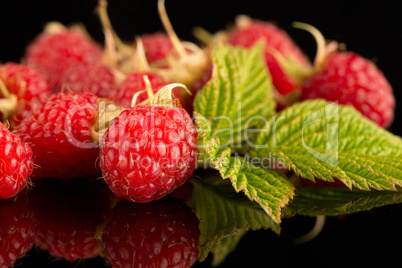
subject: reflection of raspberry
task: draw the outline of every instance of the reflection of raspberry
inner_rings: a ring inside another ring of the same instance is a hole
[[[32,155],[32,151],[28,144],[22,142],[18,136],[11,132],[0,122],[0,199],[13,197],[23,189],[27,184],[28,178],[31,174],[33,169]]]
[[[197,261],[199,235],[198,220],[193,212],[185,204],[169,198],[162,199],[144,204],[132,203],[124,200],[118,203],[109,214],[106,219],[101,242],[105,252],[105,256],[111,263],[113,267],[190,267]]]
[[[105,180],[116,195],[137,202],[146,202],[163,197],[185,182],[193,174],[198,156],[198,150],[196,146],[197,133],[188,113],[183,108],[169,108],[161,106],[144,106],[138,105],[124,111],[112,121],[103,137],[100,155],[100,165]]]
[[[351,52],[344,53],[340,52],[330,54],[327,58],[321,70],[319,70],[313,75],[305,80],[303,87],[302,99],[311,99],[322,98],[331,101],[337,101],[341,104],[349,105],[353,106],[369,119],[375,122],[382,127],[388,127],[393,120],[395,103],[392,87],[379,69],[371,61]]]
[[[146,90],[146,84],[144,80],[145,74],[148,78],[152,87],[154,93],[156,93],[159,89],[167,84],[161,77],[155,74],[148,72],[135,72],[128,75],[122,83],[117,88],[112,95],[112,99],[119,105],[125,107],[130,107],[132,99],[135,94],[140,91]],[[137,100],[137,104],[140,103],[148,98],[146,91],[138,96]]]
[[[36,245],[41,249],[49,252],[51,256],[56,257],[63,258],[69,261],[74,261],[83,258],[93,258],[99,256],[99,250],[97,241],[95,236],[97,226],[102,220],[102,215],[109,208],[108,199],[103,196],[103,188],[106,184],[103,184],[78,178],[67,181],[53,180],[40,181],[32,191],[32,195],[36,199],[32,201],[37,219],[37,235],[35,241]]]
[[[13,266],[17,260],[19,258],[23,257],[33,246],[36,233],[34,215],[32,210],[28,203],[28,199],[25,193],[18,194],[16,199],[0,200],[0,267],[5,268]]]
[[[112,69],[107,65],[99,63],[94,63],[92,64],[85,64],[77,65],[73,66],[67,70],[62,77],[62,87],[68,90],[79,93],[90,93],[94,94],[99,97],[106,98],[110,97],[117,85],[116,79]]]
[[[60,90],[62,74],[72,66],[82,64],[101,61],[102,51],[100,46],[90,39],[81,31],[72,28],[54,33],[55,32],[44,32],[37,36],[36,38],[27,48],[25,56],[25,60],[26,64],[39,71],[49,82],[52,88],[57,91]]]
[[[43,177],[51,177],[63,179],[68,179],[73,177],[90,176],[94,176],[100,171],[99,167],[95,164],[99,153],[98,147],[92,141],[90,129],[96,115],[97,103],[97,96],[90,94],[66,93],[55,93],[47,99],[38,104],[35,108],[19,125],[18,132],[22,140],[30,144],[33,151],[33,160],[39,167],[34,170],[34,178]]]

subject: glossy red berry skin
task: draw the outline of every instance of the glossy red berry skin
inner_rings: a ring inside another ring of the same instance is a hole
[[[310,77],[305,80],[302,89],[302,99],[314,99],[321,98],[330,101],[336,101],[340,104],[353,106],[365,116],[382,127],[388,127],[392,122],[394,117],[395,99],[393,93],[393,89],[383,74],[374,63],[363,57],[353,52],[337,52],[329,55],[322,69]]]
[[[20,137],[10,131],[0,122],[0,186],[0,199],[3,199],[13,197],[24,189],[33,170],[32,151],[30,147],[27,143],[21,141]]]
[[[101,242],[105,252],[105,258],[109,260],[113,268],[118,267],[192,267],[197,260],[198,252],[198,245],[200,232],[198,225],[198,219],[188,206],[178,200],[163,198],[163,199],[144,204],[132,203],[125,200],[118,203],[107,216],[104,227]]]
[[[99,97],[106,98],[110,98],[112,94],[117,86],[118,82],[113,72],[112,68],[107,65],[100,63],[94,63],[90,64],[85,64],[75,65],[70,68],[66,71],[62,77],[62,87],[70,91],[78,93],[91,93]]]
[[[35,199],[31,201],[37,220],[37,234],[35,238],[35,243],[37,247],[44,251],[48,251],[51,256],[55,258],[61,258],[71,262],[83,259],[94,258],[98,256],[100,252],[96,236],[97,227],[103,220],[104,213],[109,210],[110,206],[108,197],[103,189],[108,187],[101,181],[91,181],[80,178],[75,178],[69,181],[55,180],[40,180],[32,191],[32,195]]]
[[[70,93],[55,93],[36,106],[34,110],[21,122],[17,130],[22,140],[31,146],[33,153],[33,161],[38,166],[33,173],[33,179],[44,177],[49,177],[61,179],[69,179],[75,177],[92,177],[97,175],[100,170],[97,164],[97,159],[99,152],[97,144],[92,141],[91,134],[91,127],[95,119],[98,99],[95,95],[87,93],[86,94]]]
[[[145,55],[147,59],[148,63],[152,64],[159,61],[164,60],[168,54],[172,52],[173,45],[168,35],[164,33],[163,33],[155,32],[157,33],[149,34],[143,34],[141,37],[142,42],[144,47]]]
[[[146,90],[146,84],[144,80],[144,76],[147,76],[149,80],[152,87],[154,93],[156,93],[159,89],[167,84],[159,75],[153,73],[147,72],[135,72],[127,75],[125,79],[116,89],[112,95],[111,98],[120,106],[128,108],[131,107],[131,104],[134,94],[140,91]],[[138,104],[142,102],[148,98],[147,91],[138,96],[136,104]]]
[[[100,158],[100,166],[105,180],[111,189],[116,195],[127,199],[131,201],[143,203],[158,199],[170,193],[176,188],[184,183],[194,172],[198,156],[198,150],[196,144],[197,133],[188,113],[183,108],[169,108],[161,106],[142,106],[138,105],[124,111],[112,121],[102,139]]]
[[[98,44],[88,37],[82,32],[72,28],[58,33],[48,33],[44,32],[38,35],[28,47],[27,47],[24,59],[27,65],[39,71],[47,80],[53,90],[57,92],[61,90],[61,79],[65,71],[74,65],[87,64],[87,63],[100,62],[102,55],[102,48]]]
[[[0,78],[9,92],[17,96],[18,106],[15,114],[10,120],[13,124],[17,125],[26,113],[30,111],[34,102],[43,97],[47,96],[51,93],[51,89],[48,83],[40,73],[33,69],[25,65],[13,62],[8,62],[0,66]]]
[[[273,23],[256,19],[252,19],[249,24],[241,27],[237,26],[228,32],[228,42],[233,45],[248,48],[254,45],[258,41],[264,39],[266,49],[265,56],[265,61],[271,75],[273,84],[278,92],[280,94],[284,96],[294,91],[300,91],[300,86],[296,79],[287,73],[281,66],[269,49],[274,49],[285,57],[290,57],[294,60],[301,66],[305,66],[306,68],[310,68],[311,64],[306,56],[288,34],[288,33]]]
[[[35,219],[33,211],[29,205],[27,196],[25,193],[21,193],[12,199],[0,200],[0,268],[4,268],[13,267],[18,258],[22,258],[34,245],[36,233],[35,224]]]

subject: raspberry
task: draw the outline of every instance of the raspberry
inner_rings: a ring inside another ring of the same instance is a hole
[[[22,142],[18,136],[8,130],[4,125],[0,123],[0,186],[0,199],[13,197],[24,189],[33,170],[32,151],[30,147],[27,143]]]
[[[152,105],[145,106],[137,105],[121,113],[118,117],[114,118],[103,136],[100,155],[100,165],[105,180],[116,195],[137,202],[147,202],[158,199],[171,192],[177,187],[183,184],[194,172],[198,156],[198,150],[196,146],[197,133],[189,115],[184,109],[175,107],[171,108]]]
[[[152,87],[154,93],[156,93],[159,89],[167,84],[159,75],[148,72],[135,72],[129,74],[125,79],[117,88],[112,95],[112,99],[119,105],[127,108],[131,106],[131,102],[133,97],[137,92],[146,90],[146,84],[144,80],[144,76],[147,76]],[[149,97],[145,91],[144,93],[140,94],[137,99],[137,103],[141,103]]]
[[[72,66],[89,63],[100,62],[103,53],[102,48],[82,31],[72,28],[66,28],[54,30],[53,31],[52,26],[62,28],[62,26],[55,26],[50,23],[45,31],[37,36],[35,40],[27,47],[25,56],[24,58],[27,65],[39,71],[47,80],[54,91],[59,91],[61,88],[61,80],[63,73]]]
[[[321,70],[317,71],[314,75],[306,79],[302,88],[303,90],[302,99],[311,99],[322,98],[331,101],[337,101],[341,104],[354,106],[358,110],[365,116],[382,127],[386,127],[390,125],[394,116],[395,100],[391,86],[383,74],[374,63],[363,57],[353,52],[334,52],[327,57]]]
[[[164,33],[155,32],[157,33],[149,34],[143,34],[141,37],[143,44],[147,61],[151,64],[155,63],[162,60],[166,59],[166,56],[172,51],[173,47],[173,45],[168,35]]]
[[[97,103],[98,98],[94,94],[84,93],[80,93],[54,93],[47,99],[38,104],[35,108],[20,124],[17,130],[22,140],[30,144],[33,151],[33,162],[40,167],[34,170],[33,174],[35,179],[41,177],[50,177],[62,179],[85,176],[91,177],[96,175],[100,170],[96,164],[96,160],[99,154],[99,150],[96,146],[91,137],[91,126],[96,115]]]
[[[105,252],[105,256],[110,262],[113,267],[190,267],[196,262],[198,254],[198,245],[200,232],[198,226],[198,219],[188,206],[178,200],[166,198],[145,204],[131,203],[125,200],[119,202],[107,216],[104,226],[101,242]]]
[[[294,59],[303,64],[309,65],[309,61],[304,54],[287,33],[276,25],[270,22],[253,19],[250,20],[248,17],[237,17],[237,27],[229,31],[228,38],[229,43],[238,46],[248,48],[255,44],[258,40],[263,39],[266,41],[266,46],[271,47],[278,51],[285,56],[289,53]]]
[[[33,103],[38,99],[50,94],[51,90],[47,82],[36,70],[24,65],[12,62],[8,62],[0,66],[0,79],[4,84],[8,93],[13,94],[17,97],[17,106],[13,112],[12,123],[17,125],[27,112],[31,110]]]
[[[302,69],[309,70],[311,65],[308,59],[302,51],[285,31],[273,23],[249,18],[243,15],[238,17],[236,27],[232,29],[228,33],[228,42],[233,45],[248,48],[252,46],[261,39],[265,40],[265,44],[266,50],[264,55],[267,66],[271,75],[273,84],[279,95],[276,100],[281,104],[286,106],[294,97],[289,93],[300,94],[300,79],[299,75],[303,73]],[[290,72],[286,66],[290,64],[301,73]],[[288,63],[285,66],[279,59],[280,58]]]
[[[13,267],[18,258],[23,257],[34,245],[34,241],[36,233],[34,214],[32,209],[28,203],[28,196],[24,193],[19,193],[15,199],[0,200],[0,267],[2,268]]]
[[[110,205],[103,194],[102,188],[107,187],[104,183],[98,183],[95,181],[82,180],[81,178],[76,178],[68,181],[52,180],[45,180],[38,182],[32,192],[33,199],[32,201],[37,219],[37,235],[35,239],[35,244],[42,250],[48,251],[51,256],[65,259],[71,262],[79,259],[88,258],[94,258],[98,256],[100,252],[96,238],[97,225],[103,221],[102,214],[108,210]]]
[[[118,82],[113,72],[112,68],[107,65],[100,63],[95,63],[89,64],[85,64],[75,65],[70,68],[66,71],[62,77],[62,87],[77,93],[91,93],[99,97],[105,98],[109,98],[114,91],[117,86]]]

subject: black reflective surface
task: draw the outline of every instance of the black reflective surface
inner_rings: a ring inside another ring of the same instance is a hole
[[[199,232],[198,219],[180,195],[166,196],[160,200],[142,204],[116,199],[106,184],[99,180],[94,181],[79,178],[67,181],[55,181],[49,180],[37,182],[35,188],[19,194],[16,199],[0,200],[0,248],[2,257],[12,254],[9,263],[15,263],[15,267],[111,267],[112,262],[117,267],[140,267],[164,267],[167,263],[179,265],[170,267],[211,267],[211,255],[203,262],[196,261]],[[260,265],[263,260],[276,265],[286,263],[294,265],[313,263],[327,263],[331,258],[331,263],[341,264],[348,259],[348,263],[358,265],[370,263],[385,264],[395,264],[400,247],[398,243],[402,238],[402,234],[399,230],[402,223],[402,207],[398,205],[390,205],[363,212],[343,216],[327,217],[322,231],[312,240],[299,245],[293,245],[295,239],[309,232],[314,226],[315,218],[311,217],[296,216],[283,220],[281,234],[277,235],[269,230],[259,230],[246,233],[236,248],[219,267],[239,267],[245,265]],[[348,258],[348,255],[371,256],[371,258]]]
[[[84,265],[95,265],[99,267],[133,267],[142,267],[148,265],[155,267],[179,267],[183,265],[188,268],[196,262],[198,254],[198,242],[200,234],[198,226],[198,219],[183,199],[169,196],[160,200],[142,204],[127,201],[116,198],[103,181],[77,178],[66,181],[46,179],[35,182],[35,187],[19,194],[14,199],[0,200],[0,263],[7,265],[18,264],[18,267],[27,267],[46,264],[79,266]]]

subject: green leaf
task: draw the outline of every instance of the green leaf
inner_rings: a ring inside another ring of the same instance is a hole
[[[232,156],[231,149],[228,147],[221,148],[220,143],[218,138],[211,138],[210,131],[209,121],[198,113],[195,113],[196,125],[198,136],[203,146],[204,152],[214,168],[218,171],[223,179],[230,179],[232,185],[236,192],[242,191],[250,200],[257,202],[274,221],[278,223],[281,222],[281,211],[290,201],[294,195],[294,186],[289,182],[284,174],[279,171],[270,169],[263,169],[256,166],[245,158],[236,156]]]
[[[211,132],[213,136],[219,138],[222,145],[231,147],[233,149],[240,150],[244,147],[244,143],[252,133],[247,131],[260,126],[267,118],[275,113],[275,104],[271,79],[265,63],[263,59],[263,43],[259,42],[250,49],[238,48],[222,45],[217,47],[212,50],[212,57],[214,65],[214,71],[210,81],[203,89],[198,92],[194,101],[194,109],[197,113],[201,114],[210,122]]]
[[[276,163],[294,171],[300,177],[312,180],[319,179],[326,181],[332,181],[337,178],[350,188],[356,188],[362,190],[396,190],[396,186],[402,186],[402,139],[379,127],[367,119],[352,107],[339,105],[322,100],[312,100],[298,103],[284,110],[271,118],[260,132],[251,148],[251,155],[264,160],[269,163]]]
[[[199,180],[197,179],[192,179],[193,187],[191,202],[191,206],[194,210],[200,220],[200,225],[199,260],[204,261],[214,244],[229,236],[233,235],[242,230],[270,229],[277,233],[281,232],[278,224],[273,221],[258,204],[247,199],[244,195],[240,195],[235,192],[230,184],[228,180],[222,180],[217,173],[217,176]]]
[[[241,239],[247,232],[247,230],[240,230],[240,231],[234,234],[235,235],[228,236],[215,244],[213,246],[211,249],[211,253],[213,254],[212,265],[213,266],[215,267],[223,263],[227,256],[235,250],[238,244]]]
[[[347,188],[339,187],[301,187],[297,189],[297,197],[288,207],[286,213],[287,216],[291,216],[297,214],[308,216],[316,216],[321,215],[332,216],[348,214],[363,211],[367,211],[373,208],[388,205],[402,203],[402,193],[393,191],[369,191],[355,190],[351,191]]]
[[[249,163],[245,163],[238,173],[230,178],[234,187],[237,192],[244,191],[245,195],[251,200],[257,202],[275,222],[280,223],[282,210],[290,201],[294,196],[294,187],[287,179],[285,175],[281,172],[276,170],[264,169],[253,166]]]

